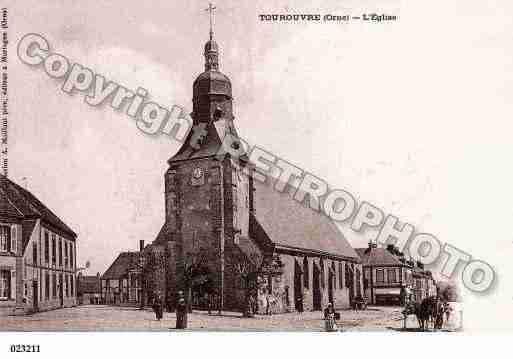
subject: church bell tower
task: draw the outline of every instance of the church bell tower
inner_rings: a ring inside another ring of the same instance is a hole
[[[205,71],[196,78],[193,85],[193,110],[192,117],[195,124],[202,123],[206,123],[219,120],[221,118],[233,120],[232,103],[232,92],[231,83],[228,77],[219,71],[219,48],[217,43],[213,38],[213,33],[211,30],[210,38],[206,43],[204,47]]]
[[[237,136],[234,121],[232,105],[232,89],[230,79],[220,71],[219,50],[211,25],[209,38],[204,47],[204,70],[193,82],[193,110],[191,115],[194,125],[201,128],[205,131],[200,142],[193,141],[194,128],[178,152],[168,160],[169,168],[165,175],[166,229],[168,246],[172,252],[169,270],[174,271],[173,277],[174,287],[169,294],[173,298],[178,290],[187,290],[187,280],[184,273],[191,263],[199,260],[203,261],[198,269],[206,279],[202,286],[196,288],[198,295],[210,291],[218,298],[218,309],[241,309],[243,298],[238,294],[240,279],[234,271],[233,263],[245,255],[239,242],[249,238],[249,220],[252,197],[249,192],[252,187],[251,177],[244,174],[244,164],[228,156],[219,159],[218,153],[227,134]],[[198,256],[207,255],[204,259]],[[210,5],[211,16],[213,9]]]

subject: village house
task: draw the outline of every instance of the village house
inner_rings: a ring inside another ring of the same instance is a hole
[[[118,256],[101,277],[101,302],[105,304],[120,305],[135,305],[140,303],[142,291],[141,282],[141,262],[142,258],[139,252],[121,252]],[[140,250],[144,249],[144,241],[140,241]]]
[[[348,308],[355,296],[362,295],[362,269],[359,257],[332,221],[307,205],[293,200],[290,186],[285,186],[283,191],[274,188],[270,180],[264,183],[255,179],[254,168],[244,155],[237,159],[228,155],[221,158],[217,156],[226,135],[237,135],[232,106],[232,89],[230,79],[219,71],[219,49],[212,32],[204,48],[205,70],[193,83],[193,111],[191,116],[195,125],[205,126],[206,133],[198,140],[192,131],[180,150],[168,161],[169,167],[165,175],[165,223],[153,243],[145,248],[146,263],[144,272],[148,303],[156,291],[163,293],[167,306],[172,308],[176,302],[177,292],[191,290],[193,306],[202,307],[209,305],[219,309],[244,310],[248,297],[253,298],[259,311],[281,312],[324,309],[330,301],[338,308]]]
[[[412,270],[413,286],[414,297],[417,301],[425,298],[429,296],[437,296],[437,284],[433,277],[431,272],[424,269],[424,265],[419,261],[414,262],[414,266]]]
[[[76,305],[76,234],[47,207],[31,193],[4,176],[0,174],[0,314],[8,315],[29,313]]]
[[[100,304],[101,292],[101,280],[99,272],[96,276],[83,275],[81,271],[77,277],[77,299],[79,305],[90,304]]]
[[[368,248],[355,248],[362,261],[364,277],[364,292],[370,304],[401,304],[401,288],[411,288],[414,301],[420,301],[428,296],[436,295],[436,284],[430,272],[424,270],[422,263],[404,259],[404,255],[397,250],[393,245],[389,245],[385,248],[378,247],[376,243],[369,243]]]

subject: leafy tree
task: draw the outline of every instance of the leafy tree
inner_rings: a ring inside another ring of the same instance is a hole
[[[166,254],[164,248],[159,246],[149,245],[151,246],[146,247],[143,253],[144,258],[142,271],[144,279],[142,285],[143,293],[143,297],[145,297],[146,304],[150,304],[158,291],[163,294],[165,293],[166,266]]]
[[[455,283],[451,282],[442,281],[437,283],[437,289],[439,297],[443,300],[449,301],[452,302],[457,302],[461,301],[461,297],[459,291],[459,290]]]

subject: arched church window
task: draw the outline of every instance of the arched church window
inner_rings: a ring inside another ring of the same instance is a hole
[[[340,261],[338,265],[339,267],[339,289],[343,289],[343,275],[344,277],[343,263],[341,262]]]
[[[320,270],[320,276],[321,286],[324,290],[325,286],[325,273],[324,262],[322,258],[321,258],[319,262]]]
[[[308,289],[309,287],[309,270],[308,261],[307,257],[304,257],[303,262],[303,283],[305,288]]]

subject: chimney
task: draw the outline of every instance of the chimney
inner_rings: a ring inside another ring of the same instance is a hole
[[[144,248],[144,240],[140,240],[139,243],[140,252],[142,252]]]

